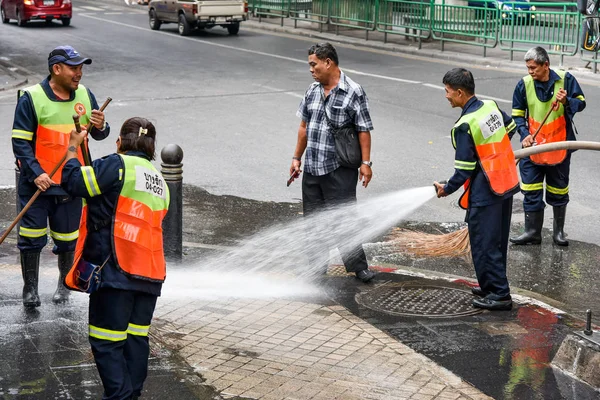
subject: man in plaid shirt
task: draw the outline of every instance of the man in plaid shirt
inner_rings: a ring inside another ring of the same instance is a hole
[[[302,191],[304,216],[329,206],[350,201],[356,202],[356,187],[359,180],[367,187],[372,177],[370,156],[371,144],[370,132],[373,128],[369,110],[367,97],[361,86],[353,81],[339,69],[336,49],[329,43],[311,45],[308,54],[308,61],[311,73],[315,81],[308,89],[301,103],[297,114],[301,119],[296,147],[290,169],[290,175],[298,175],[301,171],[301,157],[306,149]],[[334,139],[329,127],[325,112],[329,118],[331,124],[338,128],[352,122],[357,130],[363,160],[359,170],[340,166],[336,159]],[[340,249],[347,272],[355,272],[357,278],[364,282],[369,282],[376,274],[369,270],[365,254],[361,245],[353,249]]]

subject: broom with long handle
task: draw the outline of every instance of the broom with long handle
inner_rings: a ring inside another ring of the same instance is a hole
[[[2,235],[0,238],[0,244],[2,244],[6,238],[10,233],[23,216],[42,192],[41,189],[38,189],[20,212],[11,224]],[[49,175],[50,179],[55,174],[65,161],[67,156],[67,152],[61,159],[55,166]],[[79,120],[79,115],[74,115],[73,118],[74,122],[77,132],[81,132],[81,128]],[[100,111],[104,111],[104,110],[112,100],[112,98],[108,97],[104,104],[101,106]],[[85,165],[91,165],[91,161],[89,158],[89,154],[86,147],[84,154],[88,155],[86,162],[90,161],[90,164]],[[87,125],[88,132],[91,128],[91,123]],[[82,142],[81,147],[83,152],[84,142]]]
[[[413,231],[409,231],[404,229],[395,228],[390,236],[396,245],[407,252],[422,256],[447,257],[457,256],[464,257],[470,253],[470,243],[468,233],[468,228],[465,227],[453,232],[439,235]],[[538,127],[532,136],[534,140],[554,109],[559,105],[556,99]],[[470,191],[470,186],[468,186],[466,191]],[[518,165],[519,157],[516,162]]]

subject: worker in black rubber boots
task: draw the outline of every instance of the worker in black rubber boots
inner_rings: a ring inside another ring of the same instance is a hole
[[[541,47],[536,47],[529,50],[524,57],[529,75],[520,80],[514,91],[512,115],[516,123],[523,147],[569,140],[576,140],[573,123],[574,114],[584,109],[586,105],[582,90],[575,78],[568,72],[550,69],[550,62],[546,50]],[[569,201],[569,178],[571,151],[559,150],[530,156],[520,160],[519,167],[521,178],[521,190],[524,196],[523,206],[525,214],[525,233],[509,240],[515,245],[541,244],[545,204],[543,199],[544,177],[546,181],[546,202],[553,207],[553,242],[561,247],[569,245],[564,233],[564,227],[567,205]]]
[[[471,290],[479,297],[473,300],[474,307],[492,310],[509,310],[513,307],[506,271],[508,241],[510,229],[513,196],[518,190],[518,176],[510,140],[517,127],[511,117],[500,110],[495,102],[490,100],[481,101],[474,95],[475,83],[471,72],[462,68],[456,68],[446,73],[443,79],[447,98],[452,107],[460,107],[462,112],[452,131],[452,143],[455,149],[454,174],[444,186],[434,181],[438,197],[444,197],[454,192],[464,185],[466,189],[459,202],[462,208],[467,210],[466,223],[467,221],[472,256],[479,287]]]
[[[50,234],[54,242],[53,253],[58,255],[59,278],[57,288],[52,300],[56,303],[66,302],[70,293],[62,283],[72,264],[81,211],[81,199],[70,197],[60,186],[62,165],[52,177],[48,176],[66,153],[70,132],[73,126],[73,114],[78,114],[82,125],[92,124],[90,135],[98,141],[109,136],[110,129],[92,93],[80,83],[84,64],[91,64],[92,60],[81,56],[72,46],[58,46],[48,56],[49,76],[40,83],[20,91],[12,131],[12,142],[13,150],[20,172],[18,195],[22,209],[39,189],[41,193],[20,221],[17,245],[21,253],[21,264],[24,283],[23,294],[23,305],[28,308],[39,307],[41,303],[38,293],[38,281],[40,253],[47,243],[47,227],[50,226]],[[83,160],[79,149],[78,157]]]
[[[117,152],[92,162],[92,166],[82,166],[76,157],[76,150],[87,133],[71,132],[68,157],[63,171],[62,186],[69,194],[86,199],[77,243],[75,264],[65,279],[65,285],[71,289],[90,293],[89,316],[89,339],[97,367],[104,386],[103,400],[137,399],[140,395],[147,373],[149,350],[148,334],[156,303],[166,276],[166,267],[163,245],[162,221],[167,212],[170,198],[165,180],[151,162],[155,157],[156,130],[152,123],[143,118],[134,117],[124,122],[117,140]]]

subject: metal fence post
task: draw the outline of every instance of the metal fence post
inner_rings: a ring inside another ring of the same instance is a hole
[[[180,146],[173,144],[168,144],[161,150],[161,172],[168,186],[170,194],[170,203],[169,210],[162,223],[164,248],[166,258],[178,260],[182,259],[182,199],[183,195],[182,190],[182,167],[183,151]]]

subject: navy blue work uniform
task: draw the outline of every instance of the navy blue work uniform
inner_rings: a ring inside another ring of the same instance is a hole
[[[475,164],[475,170],[457,169],[444,187],[444,191],[448,194],[455,192],[470,179],[470,188],[469,205],[466,218],[468,226],[472,257],[478,281],[482,290],[487,293],[489,298],[493,300],[501,300],[509,296],[510,292],[508,281],[506,274],[507,251],[511,220],[513,195],[517,192],[518,187],[502,196],[494,194],[479,162],[475,144],[469,130],[469,123],[464,123],[454,129],[454,138],[456,145],[455,160],[467,164]],[[461,116],[477,111],[484,104],[474,96],[464,105]],[[506,113],[502,112],[503,122],[510,139],[514,133],[516,127],[513,120]]]
[[[558,165],[539,165],[531,161],[530,157],[526,157],[520,160],[519,167],[521,179],[521,190],[524,196],[523,207],[525,212],[534,212],[543,211],[545,207],[543,196],[544,187],[543,183],[546,178],[546,202],[554,207],[565,206],[569,201],[569,181],[571,150],[569,150],[565,159]],[[567,102],[564,106],[566,123],[566,141],[572,141],[576,140],[573,122],[574,114],[585,109],[586,104],[583,92],[577,81],[570,73],[566,72],[563,89],[567,92]],[[516,87],[513,96],[513,107],[512,114],[522,141],[529,135],[528,122],[526,113],[528,109],[525,84],[521,78]],[[536,95],[538,100],[542,102],[547,102],[553,100],[555,83],[562,78],[550,68],[549,80],[545,82],[534,81]]]
[[[41,194],[28,210],[20,221],[18,241],[17,247],[23,252],[39,252],[47,243],[47,228],[49,223],[51,235],[55,245],[52,251],[56,254],[74,251],[77,237],[81,211],[81,200],[72,198],[58,184],[52,186]],[[31,96],[26,91],[18,100],[14,118],[13,131],[29,132],[30,140],[12,137],[13,152],[19,164],[20,176],[18,187],[19,200],[21,208],[25,206],[37,189],[34,183],[35,179],[44,172],[48,174],[52,171],[44,171],[35,156],[36,140],[36,134],[38,127],[37,118]],[[49,99],[54,102],[73,101],[76,92],[71,92],[71,98],[66,100],[57,98],[50,87],[49,77],[42,81],[41,85]],[[92,127],[90,134],[95,140],[102,140],[110,134],[110,127],[107,122],[103,130]],[[92,109],[99,109],[98,104],[93,94],[88,90]]]
[[[105,389],[103,400],[122,400],[140,396],[147,373],[149,350],[148,332],[157,300],[163,284],[129,277],[119,269],[115,262],[111,234],[111,225],[123,183],[124,164],[120,155],[112,154],[92,162],[92,166],[97,184],[101,195],[93,196],[89,193],[84,180],[80,162],[76,159],[68,160],[63,170],[62,186],[71,196],[84,198],[87,203],[88,232],[83,252],[83,259],[99,266],[106,262],[101,272],[101,287],[90,295],[89,314],[90,334],[89,339],[97,366]],[[129,151],[127,155],[147,158],[143,152]]]

